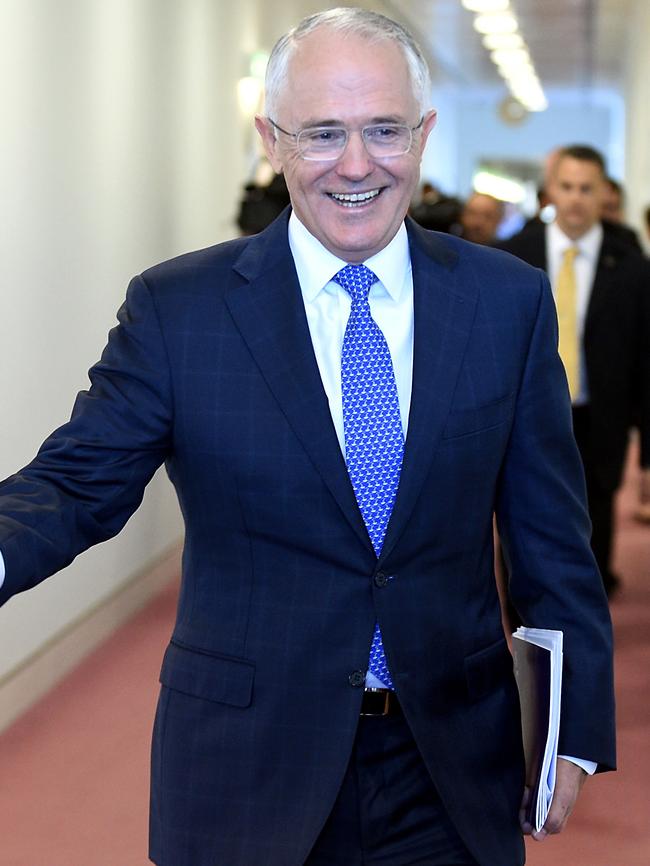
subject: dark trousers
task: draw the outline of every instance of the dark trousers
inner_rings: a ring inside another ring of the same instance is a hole
[[[588,406],[573,407],[573,422],[574,434],[581,456],[585,473],[589,512],[592,525],[591,546],[605,585],[608,590],[617,582],[611,570],[611,565],[614,525],[614,490],[603,486],[599,481],[596,461],[592,453],[590,429],[590,410]]]
[[[404,717],[400,714],[388,717],[361,717],[351,759],[340,791],[332,812],[304,866],[431,866],[478,866],[465,847],[448,817],[423,762]]]

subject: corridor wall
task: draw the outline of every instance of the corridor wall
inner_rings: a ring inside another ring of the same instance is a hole
[[[256,151],[251,116],[244,115],[237,101],[237,81],[248,72],[250,53],[270,46],[289,25],[322,4],[291,1],[276,5],[257,0],[55,0],[0,0],[0,102],[3,114],[0,171],[0,479],[28,463],[45,436],[67,419],[76,392],[88,386],[85,370],[98,358],[131,276],[157,261],[235,236],[234,218],[241,187],[252,171]],[[183,529],[172,488],[161,471],[149,486],[143,505],[118,538],[85,553],[60,574],[0,608],[0,728],[2,724],[3,685],[132,581],[179,543]],[[65,669],[66,659],[57,661],[57,671]]]

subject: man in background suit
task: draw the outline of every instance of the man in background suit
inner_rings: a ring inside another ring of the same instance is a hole
[[[605,163],[600,153],[587,146],[569,146],[560,151],[550,178],[549,193],[556,210],[556,220],[548,226],[529,227],[500,246],[550,274],[559,311],[561,355],[564,341],[567,370],[572,394],[574,430],[585,470],[590,514],[593,526],[591,543],[608,594],[615,590],[620,580],[612,571],[613,500],[621,480],[629,428],[639,406],[642,460],[646,467],[650,458],[650,333],[648,305],[650,282],[647,264],[626,240],[601,223],[601,212],[606,186]],[[574,255],[572,267],[574,280],[572,308],[563,309],[560,288],[567,251]]]
[[[0,547],[6,568],[0,603],[62,567],[83,549],[116,533],[138,505],[154,469],[165,460],[185,517],[186,537],[178,617],[163,665],[152,751],[151,859],[160,866],[329,866],[380,862],[398,866],[521,866],[525,855],[518,809],[525,795],[518,699],[494,581],[492,535],[494,512],[511,561],[511,594],[527,624],[564,630],[565,670],[557,790],[548,820],[538,839],[562,829],[587,773],[614,766],[611,636],[606,601],[589,546],[582,475],[571,432],[565,377],[556,350],[555,316],[546,277],[504,253],[425,231],[404,218],[418,182],[421,154],[434,123],[426,64],[410,34],[384,16],[357,9],[338,9],[306,19],[275,46],[267,71],[266,113],[256,120],[270,162],[286,179],[293,207],[263,232],[158,265],[133,280],[116,326],[70,421],[46,441],[34,462],[0,486]]]

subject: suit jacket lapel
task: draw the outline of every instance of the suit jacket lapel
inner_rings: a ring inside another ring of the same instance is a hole
[[[333,424],[312,344],[298,280],[288,243],[287,225],[288,210],[265,231],[251,240],[233,267],[240,276],[240,284],[231,288],[226,295],[226,302],[237,326],[264,378],[292,428],[349,522],[372,553],[372,546],[357,504]]]
[[[466,269],[462,282],[458,279],[459,255],[438,236],[424,231],[407,219],[413,273],[414,295],[414,347],[412,395],[403,465],[398,493],[384,543],[380,562],[389,556],[407,523],[426,477],[450,407],[475,313],[479,285],[472,280],[472,273]]]

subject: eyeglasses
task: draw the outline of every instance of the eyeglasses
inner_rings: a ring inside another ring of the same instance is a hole
[[[344,152],[351,132],[347,128],[336,126],[318,126],[305,128],[296,133],[288,132],[270,118],[266,118],[276,130],[294,139],[299,154],[303,159],[313,161],[333,161],[339,159]],[[377,159],[397,157],[410,151],[414,132],[422,126],[424,116],[415,127],[410,127],[406,124],[396,123],[373,124],[363,127],[360,132],[365,148],[369,156]]]

